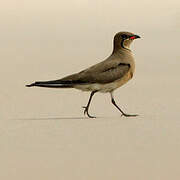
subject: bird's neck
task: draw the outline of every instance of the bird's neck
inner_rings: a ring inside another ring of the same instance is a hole
[[[123,47],[119,46],[120,47],[114,47],[113,50],[112,54],[115,54],[113,53],[118,54],[131,53],[132,51],[128,48]]]
[[[130,48],[128,47],[130,46],[126,46],[123,41],[120,43],[114,42],[113,49],[113,53],[117,53],[122,51],[125,52],[123,51],[128,52],[126,51],[131,52]]]

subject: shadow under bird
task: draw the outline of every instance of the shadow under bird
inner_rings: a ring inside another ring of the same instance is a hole
[[[111,97],[111,101],[114,106],[122,113],[122,117],[123,116],[129,117],[138,116],[134,114],[126,114],[116,103],[114,99],[113,94],[114,90],[118,88],[124,84],[132,78],[134,73],[135,68],[135,64],[132,52],[131,53],[130,47],[131,43],[136,39],[141,37],[129,32],[119,32],[114,36],[113,47],[113,51],[111,55],[107,59],[82,71],[78,73],[73,74],[57,80],[45,81],[38,81],[26,86],[28,87],[39,86],[37,87],[58,88],[75,88],[84,91],[91,91],[90,97],[88,101],[87,106],[84,106],[84,114],[87,114],[89,118],[96,118],[89,114],[89,108],[93,95],[98,92],[106,93],[110,93]]]

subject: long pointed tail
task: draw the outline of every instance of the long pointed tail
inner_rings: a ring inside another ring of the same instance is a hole
[[[42,81],[40,82],[41,81],[30,84],[25,86],[28,87],[34,87],[35,86],[40,87],[55,88],[71,88],[74,86],[71,84],[64,84],[58,81],[59,82],[55,81]]]

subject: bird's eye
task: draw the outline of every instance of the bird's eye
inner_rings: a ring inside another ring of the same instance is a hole
[[[127,39],[129,37],[125,34],[123,34],[120,36],[124,39]]]

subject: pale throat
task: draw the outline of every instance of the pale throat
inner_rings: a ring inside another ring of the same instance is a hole
[[[124,40],[123,45],[125,48],[130,50],[130,46],[132,42],[132,40],[126,39],[128,40]]]

